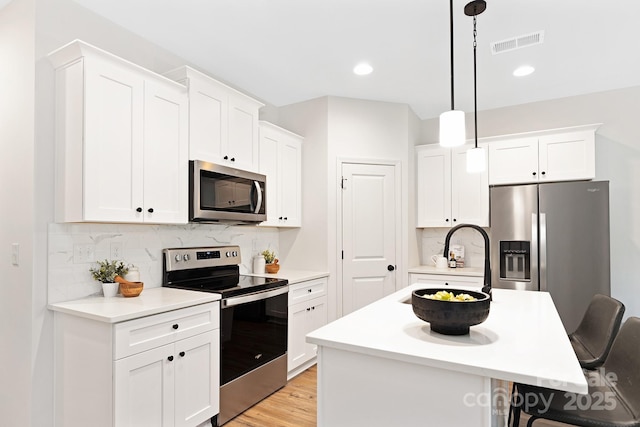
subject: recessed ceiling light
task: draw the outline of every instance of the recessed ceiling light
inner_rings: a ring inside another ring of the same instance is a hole
[[[354,74],[363,76],[372,73],[373,69],[373,68],[370,64],[366,63],[361,63],[357,65],[356,65],[353,70]]]
[[[519,77],[526,76],[531,74],[535,71],[534,67],[527,65],[523,65],[525,66],[518,67],[513,73],[514,76]]]

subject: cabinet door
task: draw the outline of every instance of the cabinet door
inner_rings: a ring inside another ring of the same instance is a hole
[[[228,138],[228,89],[213,82],[204,81],[192,76],[189,80],[189,159],[194,160],[201,160],[216,163],[221,163],[224,155],[226,155],[226,142]]]
[[[483,226],[489,226],[489,190],[487,165],[485,165],[485,171],[480,173],[468,173],[466,169],[466,154],[468,150],[472,148],[471,144],[451,150],[451,206],[452,226],[462,223],[468,223]]]
[[[140,74],[98,58],[87,58],[85,62],[84,145],[84,180],[83,196],[84,220],[91,221],[124,222],[137,222],[142,220],[135,210],[143,205],[143,130],[144,80]]]
[[[267,220],[261,223],[261,225],[268,226],[278,226],[279,208],[278,202],[279,188],[279,137],[269,128],[264,126],[260,126],[260,161],[259,167],[260,173],[267,177],[266,205],[267,209]]]
[[[426,146],[418,148],[416,153],[417,161],[417,216],[416,227],[449,227],[451,222],[451,151],[447,148],[443,148],[434,145],[433,147]]]
[[[193,427],[209,419],[219,413],[219,388],[220,384],[219,369],[219,329],[176,342],[175,347],[175,427]]]
[[[308,327],[309,317],[307,312],[310,307],[308,302],[304,302],[293,305],[289,307],[288,326],[288,346],[287,351],[288,367],[288,371],[291,371],[303,363],[308,360],[307,353],[307,347],[305,339]]]
[[[593,131],[578,131],[539,137],[539,163],[540,181],[553,181],[572,180],[593,179],[595,175],[595,136]]]
[[[327,324],[327,296],[311,300],[311,309],[308,329],[305,334],[305,343],[307,347],[306,355],[308,355],[309,359],[317,355],[317,345],[310,343],[306,343],[306,334],[307,334]]]
[[[239,93],[230,92],[228,98],[228,145],[223,158],[235,167],[247,170],[254,171],[258,170],[259,151],[258,146],[258,118],[259,108],[255,101]]]
[[[280,180],[279,193],[280,213],[278,217],[281,226],[296,227],[301,227],[301,142],[288,135],[282,141],[279,148],[279,182]]]
[[[538,137],[525,138],[491,142],[489,146],[489,185],[538,182]]]
[[[145,82],[144,161],[144,205],[140,214],[145,222],[164,223],[188,223],[188,115],[186,91],[176,86],[148,80]]]
[[[115,425],[119,427],[147,427],[172,426],[174,422],[174,384],[175,366],[174,345],[170,344],[115,361],[114,366],[114,413]],[[168,359],[173,356],[173,360]]]

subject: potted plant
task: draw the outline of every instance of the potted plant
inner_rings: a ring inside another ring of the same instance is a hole
[[[97,261],[98,266],[94,268],[90,268],[90,272],[94,280],[96,280],[102,283],[103,295],[106,297],[112,297],[116,295],[118,290],[119,284],[115,281],[116,276],[124,276],[130,268],[121,261],[110,261],[106,259],[103,261]]]
[[[276,273],[279,271],[280,265],[278,264],[278,260],[274,252],[267,249],[262,252],[262,254],[266,262],[265,269],[267,273]]]

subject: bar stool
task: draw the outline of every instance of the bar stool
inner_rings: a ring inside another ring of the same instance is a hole
[[[585,369],[595,369],[601,366],[605,361],[620,327],[625,310],[624,304],[614,298],[596,293],[590,302],[579,325],[573,333],[569,334],[569,339],[580,364]],[[511,425],[512,415],[514,419],[514,427],[519,425],[519,413],[513,414],[513,404],[509,411],[508,425]],[[512,389],[512,403],[517,389],[520,384],[514,383]]]
[[[521,405],[513,407],[518,416],[521,410],[531,415],[526,427],[533,427],[534,422],[539,419],[545,419],[582,427],[640,427],[640,359],[639,355],[640,343],[640,317],[631,317],[625,321],[615,339],[608,356],[601,368],[597,370],[586,371],[588,386],[588,395],[583,395],[521,384],[518,384],[518,392],[524,397],[521,402],[532,402],[534,396],[538,403],[531,406]]]

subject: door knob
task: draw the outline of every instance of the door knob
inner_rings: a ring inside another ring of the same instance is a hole
[[[388,271],[393,271],[395,270],[395,266],[393,265],[388,265],[387,267]]]

